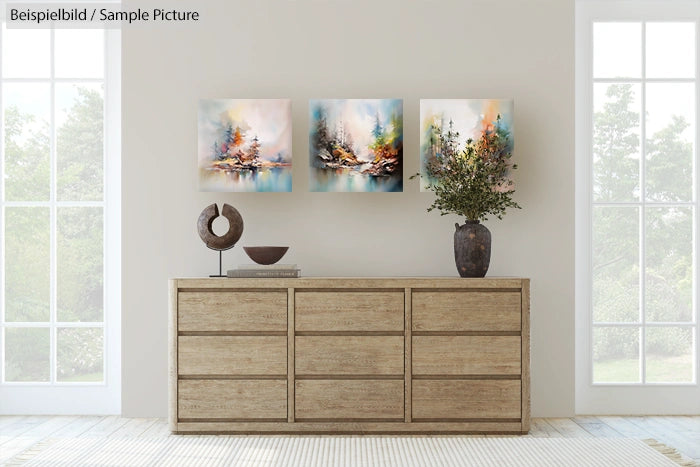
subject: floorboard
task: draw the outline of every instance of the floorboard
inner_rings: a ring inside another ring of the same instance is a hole
[[[593,437],[593,435],[587,431],[570,418],[549,418],[545,420],[564,437]]]
[[[592,417],[577,417],[573,418],[573,421],[595,437],[608,438],[620,438],[625,436],[610,426],[604,423],[596,417]]]

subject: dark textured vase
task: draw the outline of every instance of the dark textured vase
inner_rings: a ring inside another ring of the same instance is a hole
[[[477,221],[467,221],[463,226],[455,223],[456,231],[454,235],[454,248],[456,267],[461,277],[484,277],[489,267],[491,250],[491,235],[488,229]]]

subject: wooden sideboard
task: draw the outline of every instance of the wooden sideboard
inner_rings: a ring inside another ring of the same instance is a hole
[[[170,430],[181,433],[528,433],[530,420],[529,278],[348,278],[218,279],[174,279],[170,281]]]

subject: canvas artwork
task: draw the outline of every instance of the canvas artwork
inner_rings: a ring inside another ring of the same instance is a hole
[[[292,188],[292,134],[291,103],[290,99],[202,99],[199,105],[198,130],[198,153],[199,185],[200,191],[235,192],[290,192]]]
[[[310,117],[310,130],[309,139],[311,172],[310,177],[310,191],[325,192],[403,192],[403,101],[399,99],[320,99],[310,101],[309,107]]]
[[[427,174],[428,164],[439,163],[441,158],[462,152],[471,144],[479,151],[496,151],[502,153],[513,153],[513,99],[420,99],[420,112],[421,132],[420,137],[421,159],[421,191],[427,191],[426,186],[430,180]]]

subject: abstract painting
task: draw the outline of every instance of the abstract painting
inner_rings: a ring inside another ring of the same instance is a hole
[[[310,191],[323,192],[403,192],[403,101],[399,99],[320,99],[310,101],[309,107],[310,117],[309,145],[310,149]]]
[[[292,134],[291,103],[290,99],[202,99],[199,105],[198,128],[198,153],[199,191],[236,192],[290,192],[292,188]]]
[[[441,158],[463,152],[469,145],[473,145],[478,151],[497,151],[503,153],[513,153],[513,99],[420,99],[420,116],[421,128],[420,139],[421,161],[421,191],[428,191],[425,186],[430,180],[427,174],[427,168],[429,164],[439,163]]]

